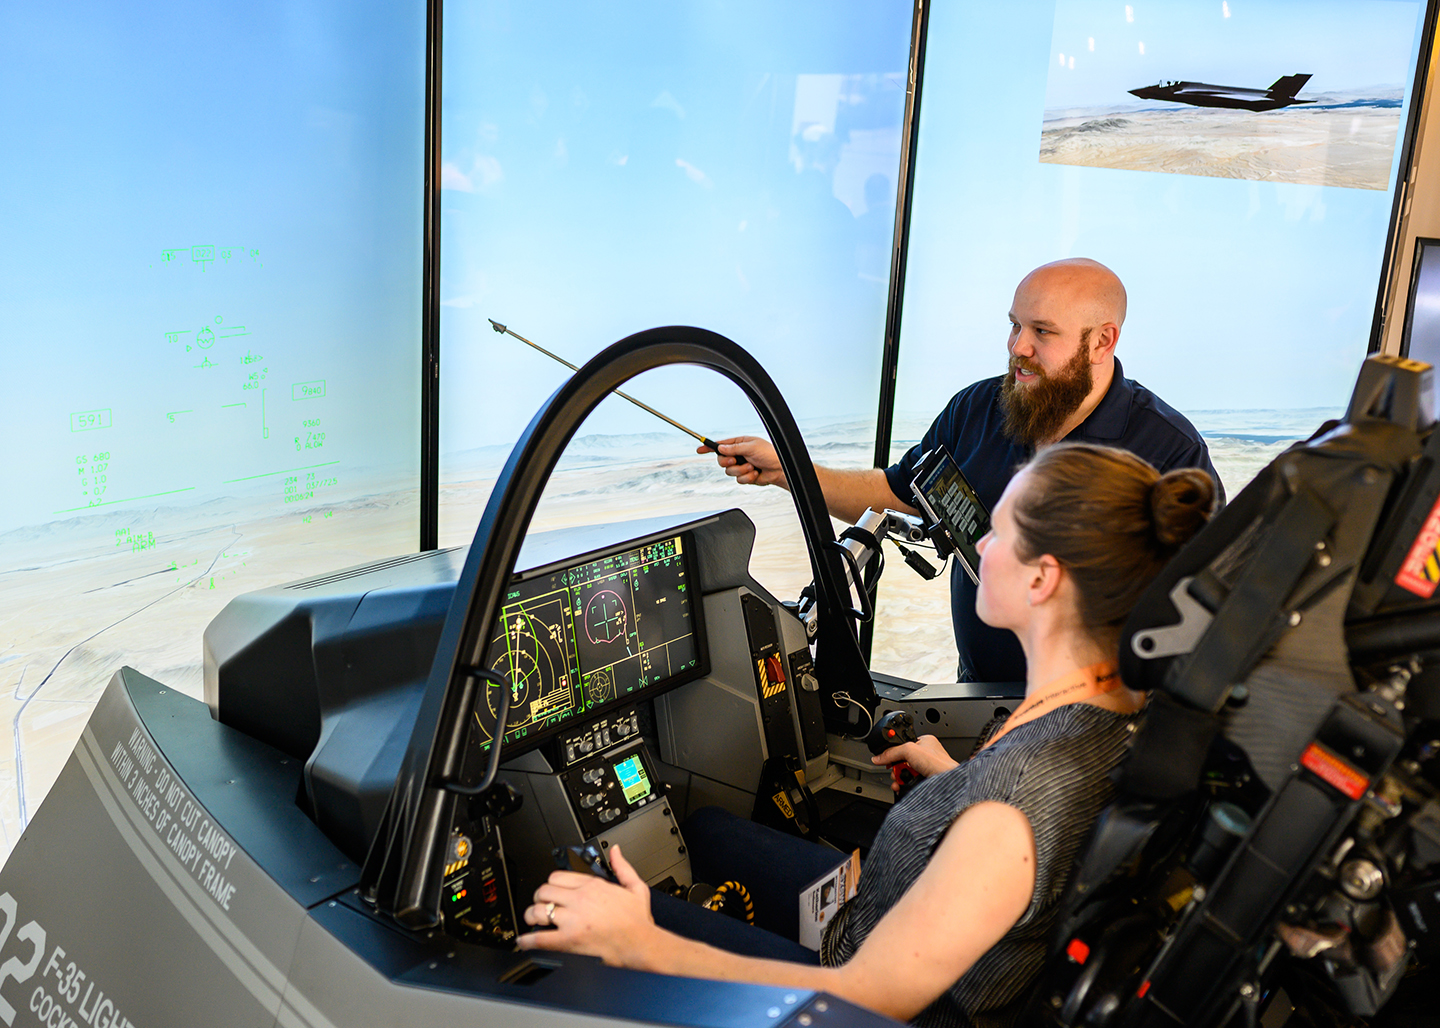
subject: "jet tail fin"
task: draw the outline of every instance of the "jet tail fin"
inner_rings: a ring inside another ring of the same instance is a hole
[[[1296,74],[1282,77],[1273,83],[1267,92],[1274,97],[1294,97],[1312,76],[1308,74]]]

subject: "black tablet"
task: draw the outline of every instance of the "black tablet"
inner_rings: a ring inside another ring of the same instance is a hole
[[[931,522],[939,526],[945,542],[954,550],[972,581],[977,583],[980,558],[977,547],[979,541],[990,529],[989,513],[952,457],[942,445],[921,456],[911,487],[920,508]]]

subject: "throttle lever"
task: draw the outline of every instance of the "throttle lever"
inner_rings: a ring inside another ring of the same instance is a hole
[[[618,884],[618,880],[613,873],[600,850],[592,842],[581,845],[558,846],[554,848],[553,853],[558,868],[582,874],[589,874]]]

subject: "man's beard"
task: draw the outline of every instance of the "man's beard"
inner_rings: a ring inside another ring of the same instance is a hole
[[[1002,383],[1000,399],[1004,419],[1003,430],[1008,438],[1030,448],[1053,440],[1068,417],[1077,410],[1093,388],[1093,371],[1085,338],[1071,359],[1053,377],[1045,374],[1039,365],[1013,355],[1010,359],[1008,373]],[[1015,372],[1020,368],[1038,373],[1039,377],[1027,386],[1018,385]]]

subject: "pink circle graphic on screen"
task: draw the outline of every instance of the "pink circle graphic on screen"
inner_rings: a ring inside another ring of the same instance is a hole
[[[598,592],[591,596],[586,606],[584,622],[587,635],[592,643],[600,644],[614,642],[624,635],[627,614],[624,602],[620,595],[609,589]]]

